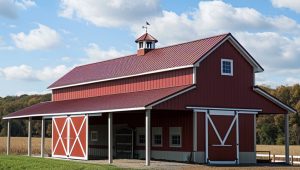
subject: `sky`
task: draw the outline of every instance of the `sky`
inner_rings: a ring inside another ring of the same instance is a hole
[[[159,41],[157,46],[161,47],[230,32],[265,69],[263,73],[256,74],[256,84],[262,84],[274,87],[281,85],[292,85],[300,82],[300,0],[229,0],[219,1],[177,0],[50,0],[0,0],[0,96],[30,94],[39,94],[50,93],[47,87],[73,68],[79,65],[106,60],[130,54],[136,53],[135,39],[145,31],[141,28],[147,20],[150,24],[148,31]]]

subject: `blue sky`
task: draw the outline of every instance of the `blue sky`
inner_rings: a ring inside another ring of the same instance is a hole
[[[159,40],[158,46],[164,46],[197,39],[230,31],[240,42],[261,64],[265,68],[265,72],[257,74],[256,83],[268,85],[274,87],[280,85],[291,85],[300,82],[300,0],[229,0],[223,1],[173,0],[62,0],[46,1],[42,0],[0,0],[0,55],[1,59],[0,66],[0,96],[26,94],[47,93],[46,87],[75,66],[83,64],[111,59],[136,52],[135,38],[143,32],[141,28],[145,21],[150,22],[149,32]]]

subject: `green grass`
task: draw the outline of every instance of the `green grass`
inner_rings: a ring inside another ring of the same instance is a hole
[[[60,160],[45,158],[39,158],[23,156],[10,156],[0,155],[0,170],[10,170],[8,169],[15,170],[22,170],[26,169],[35,170],[42,170],[46,169],[53,170],[96,170],[113,169],[111,170],[117,169],[121,169],[114,166],[106,165],[100,165],[84,163],[77,162],[64,160]]]

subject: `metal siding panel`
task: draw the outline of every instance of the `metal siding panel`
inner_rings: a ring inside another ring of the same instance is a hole
[[[253,142],[254,140],[254,119],[253,121],[254,117],[253,114],[239,114],[239,137],[240,141],[239,142],[240,152],[254,152],[254,147],[256,147]]]
[[[201,62],[200,67],[197,68],[197,83],[199,84],[196,89],[195,89],[163,103],[155,107],[157,109],[164,109],[185,110],[187,106],[198,106],[230,108],[248,108],[263,109],[263,113],[285,113],[286,111],[276,105],[253,91],[253,68],[228,41],[224,43],[204,60]],[[233,59],[234,75],[232,76],[221,76],[220,70],[221,58]]]

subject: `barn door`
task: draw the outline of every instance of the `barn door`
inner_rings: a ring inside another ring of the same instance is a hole
[[[67,140],[68,134],[68,117],[66,116],[62,116],[60,117],[56,117],[52,118],[52,156],[54,157],[67,158],[68,152],[68,138]]]
[[[238,135],[237,137],[238,131],[238,114],[233,111],[209,111],[206,115],[207,128],[206,132],[207,134],[207,161],[212,164],[216,163],[227,164],[233,164],[238,163]]]
[[[69,116],[53,117],[52,120],[52,155],[53,157],[64,158],[83,159],[87,160],[88,140],[88,116],[86,115],[78,115],[74,116]]]
[[[81,115],[79,116],[70,116],[69,119],[70,128],[69,143],[69,156],[70,158],[81,159],[87,159],[87,149],[88,144],[87,137],[87,129],[88,131],[87,122],[87,116]]]

